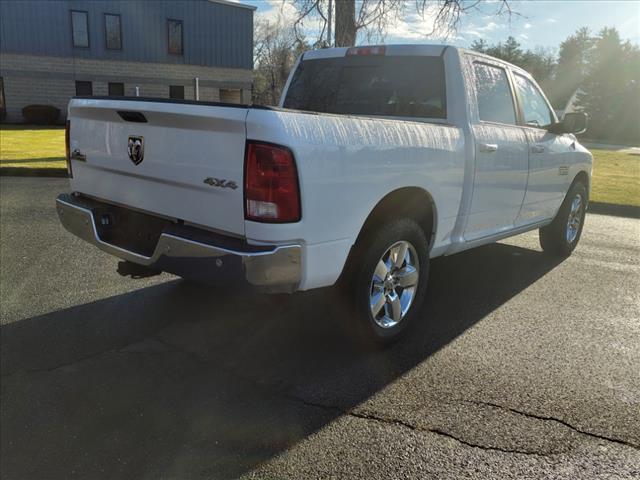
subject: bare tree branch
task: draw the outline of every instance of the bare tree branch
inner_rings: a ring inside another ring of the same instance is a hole
[[[345,28],[356,28],[348,37],[364,39],[368,42],[374,39],[384,41],[385,37],[391,26],[401,19],[411,10],[417,13],[423,20],[428,19],[430,25],[429,30],[422,32],[426,38],[436,36],[446,38],[458,29],[463,17],[469,13],[487,5],[491,5],[493,14],[499,16],[507,16],[510,20],[513,15],[520,15],[512,9],[513,0],[500,0],[496,2],[490,2],[486,0],[415,0],[411,2],[404,0],[335,0],[336,12],[344,7],[344,3],[353,4],[355,12],[352,25]],[[294,0],[294,5],[298,12],[298,17],[294,25],[296,34],[300,36],[300,28],[304,20],[312,17],[319,23],[320,40],[322,40],[326,31],[328,20],[328,0]],[[336,38],[341,37],[343,33],[335,29]],[[413,9],[409,7],[413,4]]]

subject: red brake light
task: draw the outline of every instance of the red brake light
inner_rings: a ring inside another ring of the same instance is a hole
[[[69,178],[73,178],[72,169],[70,159],[70,121],[67,119],[65,127],[65,142],[66,164]]]
[[[347,50],[346,56],[385,56],[385,46],[370,46],[368,47],[352,47]]]
[[[267,143],[249,142],[247,144],[245,167],[245,219],[255,221],[273,223],[295,222],[300,220],[301,215],[298,179],[295,161],[292,153],[288,148]]]

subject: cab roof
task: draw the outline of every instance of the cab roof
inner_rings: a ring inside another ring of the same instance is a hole
[[[429,56],[441,56],[447,47],[457,49],[457,47],[446,45],[420,44],[405,44],[395,45],[379,45],[348,47],[343,47],[313,50],[303,53],[303,60],[310,60],[330,58],[337,58],[346,56],[348,52],[370,50],[383,49],[384,55],[395,56],[416,56],[420,55]]]

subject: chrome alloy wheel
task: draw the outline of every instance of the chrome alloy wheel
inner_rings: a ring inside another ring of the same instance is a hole
[[[370,291],[370,307],[372,316],[377,325],[383,328],[391,328],[400,323],[411,306],[415,295],[419,279],[419,260],[415,249],[408,241],[399,241],[390,246],[378,262],[373,275]]]
[[[566,240],[570,245],[577,237],[582,219],[583,199],[581,194],[577,194],[573,199],[571,203],[570,211],[568,217],[566,228]]]

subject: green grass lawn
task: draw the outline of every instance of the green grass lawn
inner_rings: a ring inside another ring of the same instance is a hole
[[[640,206],[640,156],[615,151],[591,149],[594,158],[591,201],[622,205]]]
[[[0,167],[39,168],[55,168],[66,169],[64,158],[64,127],[43,127],[12,125],[2,125],[0,129]],[[640,157],[621,152],[593,149],[594,160],[592,194],[591,201],[624,205],[640,206]]]
[[[37,168],[58,168],[66,170],[65,156],[64,127],[47,127],[12,125],[1,125],[0,130],[0,167]]]

